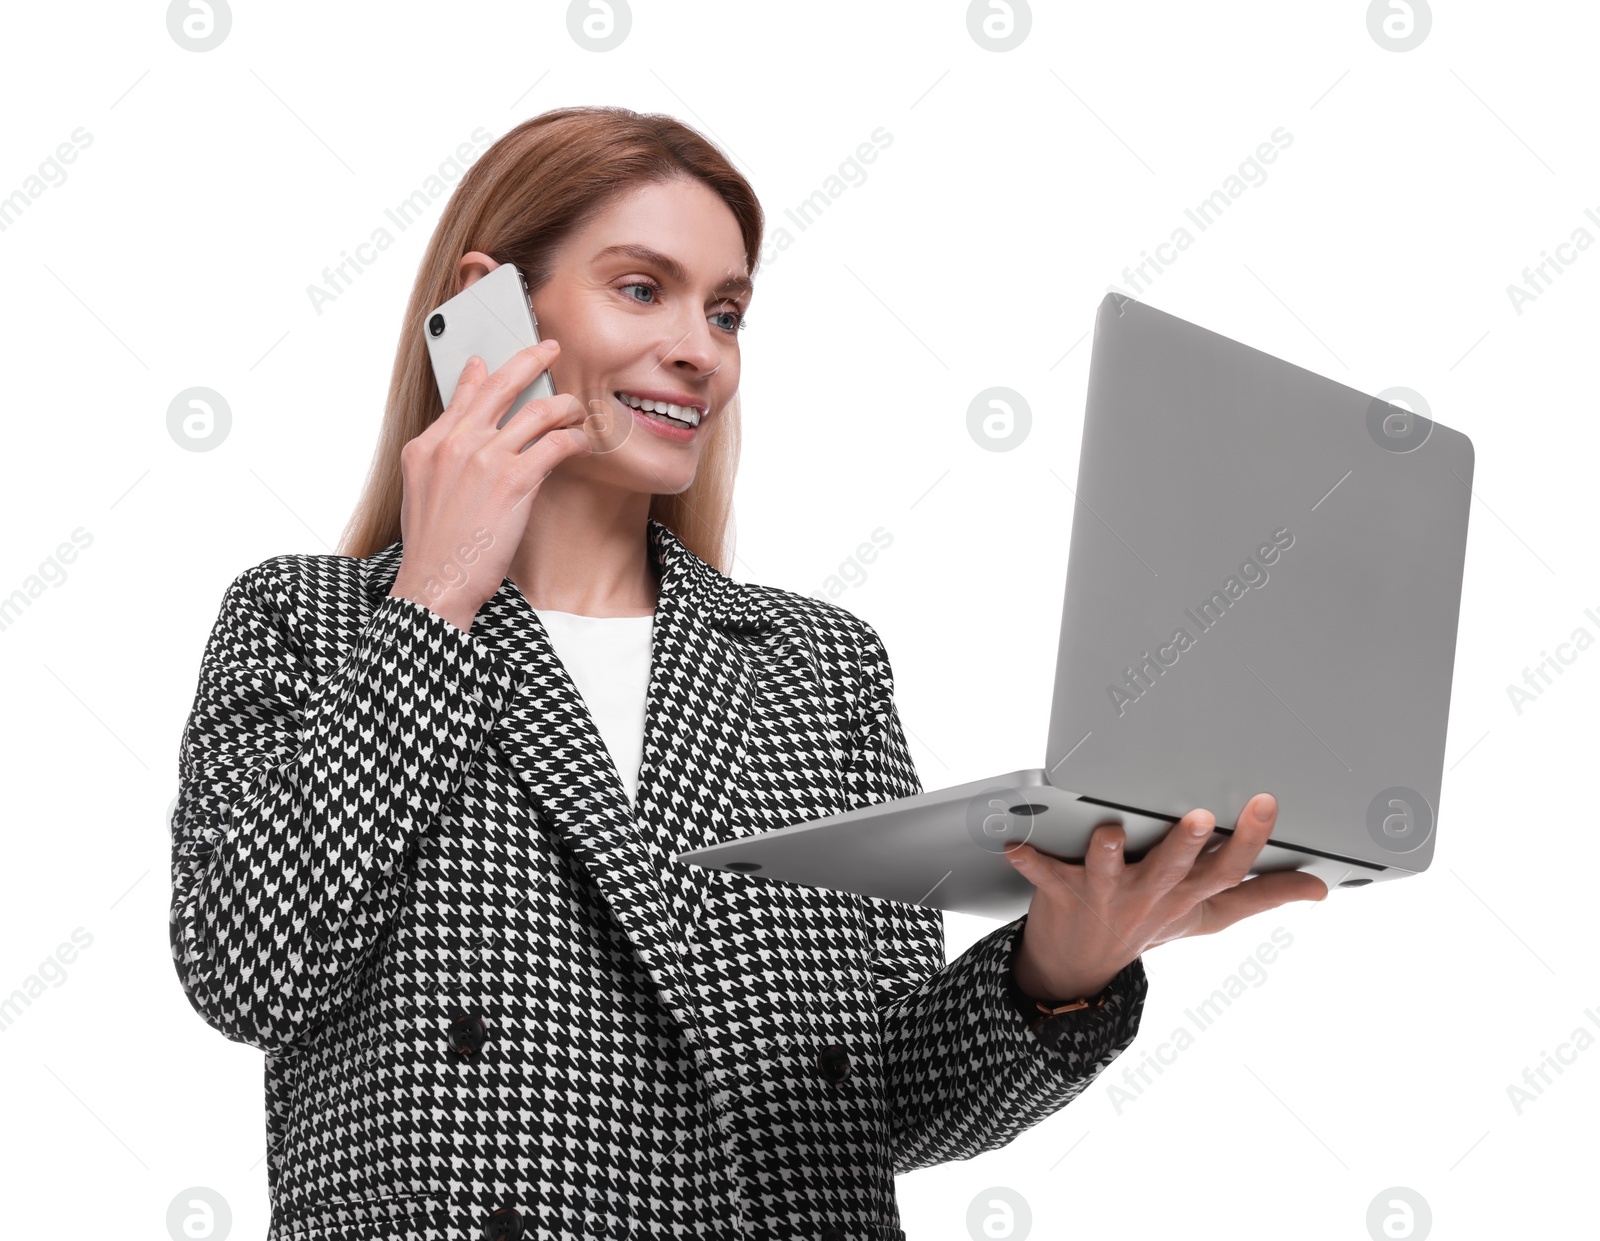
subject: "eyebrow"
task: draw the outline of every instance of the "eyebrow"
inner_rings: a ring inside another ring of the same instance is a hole
[[[691,278],[686,268],[677,260],[650,247],[639,244],[617,244],[605,248],[595,254],[591,261],[596,262],[612,256],[621,255],[661,268],[673,281],[682,284],[691,284]],[[749,277],[740,275],[728,278],[713,291],[718,295],[753,294],[753,283]]]

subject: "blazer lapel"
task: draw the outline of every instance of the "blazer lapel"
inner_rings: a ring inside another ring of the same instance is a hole
[[[771,617],[750,592],[695,556],[663,525],[652,518],[649,535],[664,576],[655,624],[638,805],[642,827],[660,847],[659,871],[681,950],[694,930],[707,890],[728,877],[675,859],[675,853],[736,836],[737,791],[745,760],[755,684],[747,638],[771,629]]]
[[[521,683],[490,737],[509,767],[609,904],[667,1007],[693,1044],[699,1041],[692,993],[681,954],[713,872],[671,860],[676,852],[733,836],[732,792],[741,764],[751,699],[751,670],[736,635],[768,629],[771,618],[747,591],[696,557],[657,519],[649,518],[646,541],[661,584],[652,640],[637,815],[630,806],[608,751],[536,612],[508,576],[479,611],[469,632],[517,671]],[[402,544],[395,543],[372,558],[368,594],[375,601],[388,591],[398,570]]]

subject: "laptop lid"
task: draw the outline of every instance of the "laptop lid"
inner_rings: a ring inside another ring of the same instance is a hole
[[[1227,828],[1256,791],[1273,792],[1281,806],[1273,841],[1313,852],[1415,872],[1431,863],[1436,833],[1474,460],[1468,436],[1132,299],[1109,293],[1097,312],[1045,768],[1051,784],[1139,813],[1177,816],[1203,805]]]

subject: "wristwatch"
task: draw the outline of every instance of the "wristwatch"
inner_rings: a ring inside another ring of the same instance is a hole
[[[1032,1001],[1039,1015],[1031,1018],[1028,1022],[1028,1029],[1036,1030],[1052,1017],[1061,1014],[1086,1009],[1102,1008],[1107,998],[1103,990],[1099,995],[1091,999],[1079,999],[1060,1005],[1052,1007],[1041,1001]]]
[[[1036,1031],[1053,1017],[1066,1013],[1103,1007],[1113,984],[1109,984],[1098,995],[1052,1005],[1028,995],[1017,984],[1014,973],[1008,964],[1006,979],[1009,993],[1014,1006],[1024,1018],[1030,1031]]]

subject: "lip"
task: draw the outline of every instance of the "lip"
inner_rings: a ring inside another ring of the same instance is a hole
[[[613,394],[620,393],[642,399],[673,404],[683,407],[696,409],[703,419],[708,412],[708,402],[682,393],[675,393],[663,390],[643,390],[619,389],[613,390]]]
[[[687,443],[693,441],[699,434],[700,426],[680,426],[659,420],[642,410],[627,405],[619,400],[619,406],[629,414],[634,423],[638,424],[651,434],[679,443]]]

